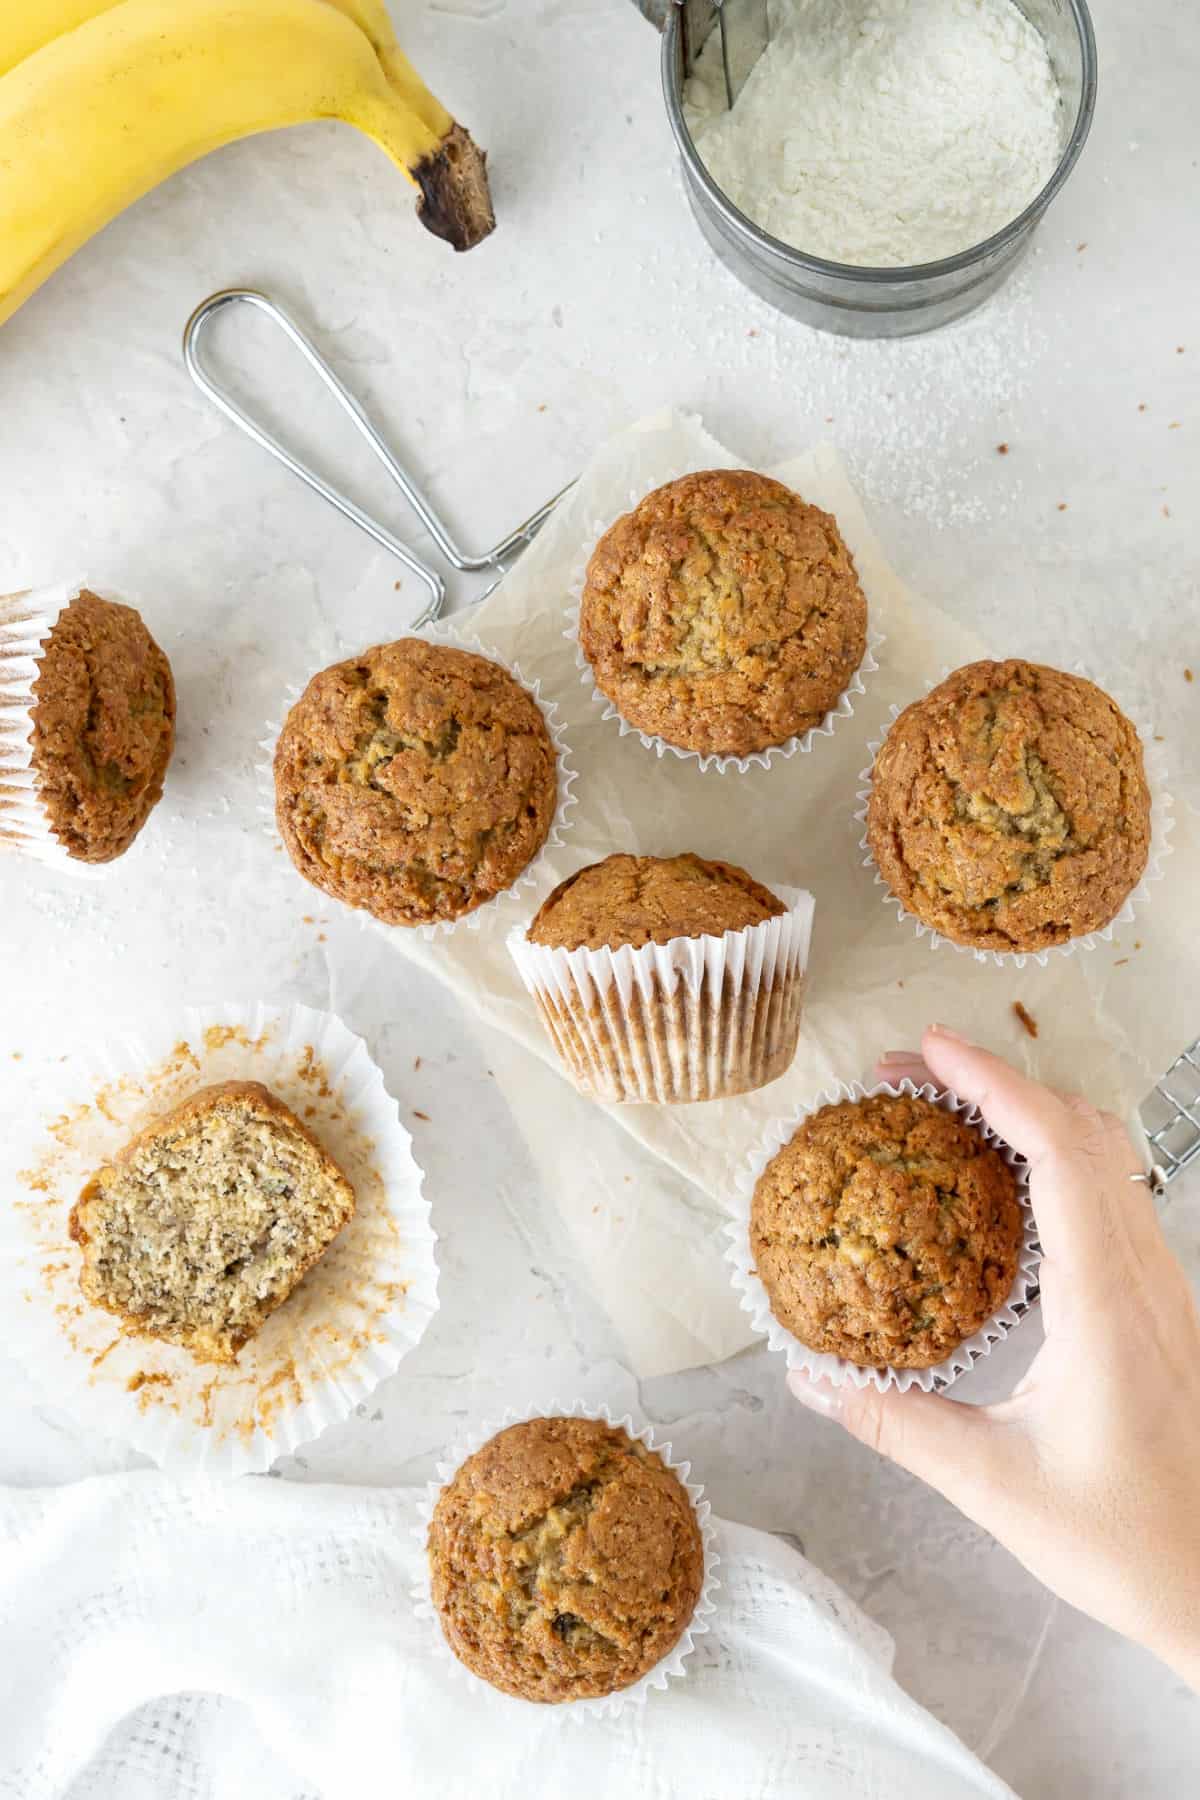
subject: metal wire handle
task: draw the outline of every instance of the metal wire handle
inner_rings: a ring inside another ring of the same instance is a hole
[[[225,289],[211,295],[196,307],[183,330],[182,348],[185,365],[194,383],[226,418],[417,576],[429,592],[430,600],[414,624],[419,627],[439,617],[446,598],[445,579],[380,523],[289,451],[269,430],[252,418],[210,374],[201,360],[199,348],[202,332],[210,319],[230,305],[247,304],[272,319],[297,349],[338,403],[411,505],[446,560],[459,571],[495,570],[497,581],[536,534],[568,487],[561,490],[491,549],[477,556],[463,550],[409,472],[403,467],[354,396],[283,307],[262,292],[246,289]]]

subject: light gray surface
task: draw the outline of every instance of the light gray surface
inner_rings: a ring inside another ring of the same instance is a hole
[[[332,1006],[371,1041],[416,1138],[442,1239],[443,1308],[422,1348],[367,1412],[282,1468],[288,1478],[417,1481],[460,1419],[562,1394],[638,1404],[694,1461],[719,1512],[789,1532],[896,1636],[900,1677],[1030,1800],[1175,1796],[1200,1761],[1200,1705],[1148,1657],[1050,1602],[1031,1579],[944,1504],[791,1404],[765,1351],[635,1389],[558,1231],[472,1030],[447,1000],[314,894],[299,925],[293,877],[257,834],[251,771],[258,736],[288,680],[404,626],[417,594],[400,572],[224,425],[186,384],[176,346],[190,306],[215,286],[259,283],[286,299],[420,468],[469,541],[488,542],[570,476],[599,438],[665,403],[694,407],[732,448],[763,463],[824,437],[843,450],[894,564],[925,593],[977,625],[994,648],[1107,670],[1161,721],[1181,797],[1198,797],[1200,677],[1200,364],[1195,22],[1182,0],[1164,0],[1149,16],[1100,0],[1101,101],[1092,145],[1013,291],[949,336],[894,346],[842,345],[775,318],[710,261],[686,212],[657,90],[656,39],[625,0],[443,0],[400,9],[414,58],[490,149],[500,229],[481,249],[457,259],[413,225],[409,192],[375,151],[338,127],[315,127],[229,149],[154,193],[83,252],[0,333],[0,569],[6,589],[84,571],[139,598],[172,657],[182,696],[180,746],[166,802],[136,852],[105,886],[82,887],[10,860],[0,864],[4,935],[0,1121],[33,1105],[68,1045],[165,990],[185,1001],[253,995]],[[28,1407],[21,1372],[5,1364],[0,1480],[61,1481],[127,1460],[76,1424]],[[307,447],[369,504],[386,505],[374,471],[275,344],[249,327],[243,339]],[[1199,1182],[1172,1198],[1174,1238],[1200,1271]],[[1038,1328],[1031,1323],[973,1380],[1002,1390],[1024,1363]]]

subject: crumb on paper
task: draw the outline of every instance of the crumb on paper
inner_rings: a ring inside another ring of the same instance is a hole
[[[1146,402],[1143,402],[1138,405],[1138,410],[1140,413],[1144,413],[1148,410]]]
[[[395,579],[393,583],[394,591],[400,591],[402,587],[402,581],[399,579]]]
[[[1058,512],[1065,512],[1068,508],[1068,503],[1064,502],[1059,502],[1057,508]]]
[[[1185,352],[1186,346],[1181,344],[1176,347],[1176,354],[1182,354]]]
[[[422,1057],[418,1054],[414,1060],[413,1067],[414,1071],[418,1071],[422,1065]]]
[[[1010,452],[1010,445],[1006,442],[1002,442],[996,446],[998,455],[1007,456]]]
[[[1140,951],[1142,947],[1142,944],[1141,940],[1135,940],[1133,947],[1135,951]]]
[[[1162,506],[1162,516],[1166,518],[1171,518],[1170,508],[1165,502]]]
[[[323,943],[327,941],[326,933],[320,932],[317,939],[318,943]]]
[[[302,915],[302,922],[306,924],[311,925],[315,923],[314,915]]]
[[[23,1053],[19,1051],[15,1051],[11,1053],[11,1060],[18,1061],[23,1060]]]
[[[1077,246],[1077,253],[1081,253],[1087,249],[1088,245],[1088,241],[1086,240],[1081,242]]]
[[[1116,967],[1126,966],[1130,959],[1127,957],[1123,957],[1116,961],[1113,966]]]
[[[1194,675],[1192,669],[1189,667],[1185,667],[1183,672],[1185,681],[1191,684],[1194,680]]]
[[[297,1065],[296,1072],[298,1079],[310,1085],[316,1085],[318,1098],[330,1098],[332,1091],[328,1084],[325,1070],[317,1060],[314,1048],[311,1044],[305,1046]]]
[[[206,1051],[211,1054],[233,1045],[255,1052],[260,1052],[269,1040],[269,1032],[264,1032],[258,1039],[251,1039],[242,1027],[213,1025],[206,1028],[204,1034],[204,1046]],[[178,1047],[186,1051],[198,1073],[200,1065],[186,1044]]]
[[[1171,421],[1168,427],[1169,430],[1174,430],[1181,429],[1182,422],[1177,420],[1175,421]]]
[[[430,1116],[426,1113],[418,1109],[414,1109],[414,1117],[425,1122],[431,1122]]]
[[[750,328],[747,332],[747,337],[754,338],[759,335],[759,328]]]
[[[537,411],[544,414],[547,410],[547,403],[540,403],[537,407]]]
[[[131,1393],[135,1393],[148,1385],[159,1385],[170,1386],[173,1380],[172,1376],[164,1372],[158,1372],[138,1371],[129,1377],[126,1383],[126,1390]]]
[[[1012,1002],[1012,1011],[1028,1035],[1033,1039],[1037,1039],[1039,1035],[1039,1029],[1036,1019],[1031,1015],[1020,1000]]]

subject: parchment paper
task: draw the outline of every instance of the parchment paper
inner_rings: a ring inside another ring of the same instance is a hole
[[[1197,988],[1188,900],[1200,871],[1195,822],[1177,805],[1172,853],[1149,906],[1108,945],[1019,971],[976,962],[946,946],[935,949],[898,920],[863,863],[853,814],[868,741],[879,736],[892,703],[906,704],[946,669],[988,654],[1055,661],[1054,642],[1039,639],[1030,609],[1015,602],[1013,640],[987,645],[908,589],[889,567],[834,451],[820,447],[770,472],[835,514],[857,562],[874,626],[887,636],[857,711],[806,754],[743,774],[701,772],[694,762],[655,756],[603,718],[579,676],[564,628],[571,576],[598,520],[608,522],[651,486],[690,470],[738,464],[693,418],[666,413],[635,427],[603,446],[525,557],[463,624],[539,676],[562,708],[579,775],[574,827],[533,898],[503,903],[486,932],[461,931],[433,944],[396,933],[398,948],[451,985],[479,1019],[501,1030],[488,1053],[544,1180],[641,1377],[721,1359],[753,1340],[728,1279],[720,1238],[736,1168],[770,1121],[833,1082],[863,1076],[880,1050],[914,1044],[928,1021],[947,1022],[1057,1085],[1086,1091],[1097,1103],[1128,1115],[1198,1027],[1186,1004]],[[688,849],[745,864],[760,880],[810,887],[817,900],[802,1040],[790,1073],[758,1094],[689,1108],[599,1107],[578,1097],[564,1076],[504,948],[504,932],[566,874],[615,850],[668,854]],[[1120,671],[1103,667],[1100,642],[1094,676],[1121,699]],[[1019,999],[1039,1025],[1035,1042],[1012,1013]]]

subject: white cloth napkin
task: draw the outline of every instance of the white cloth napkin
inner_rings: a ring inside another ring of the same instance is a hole
[[[721,1588],[712,1632],[699,1640],[688,1677],[611,1721],[574,1721],[467,1682],[430,1650],[430,1624],[416,1617],[410,1595],[424,1562],[415,1528],[418,1490],[306,1486],[261,1477],[227,1483],[142,1472],[49,1489],[0,1491],[0,1793],[38,1800],[372,1800],[381,1794],[448,1800],[540,1800],[578,1792],[594,1800],[898,1800],[1001,1800],[1012,1792],[891,1679],[892,1641],[786,1542],[739,1525],[721,1525]]]

